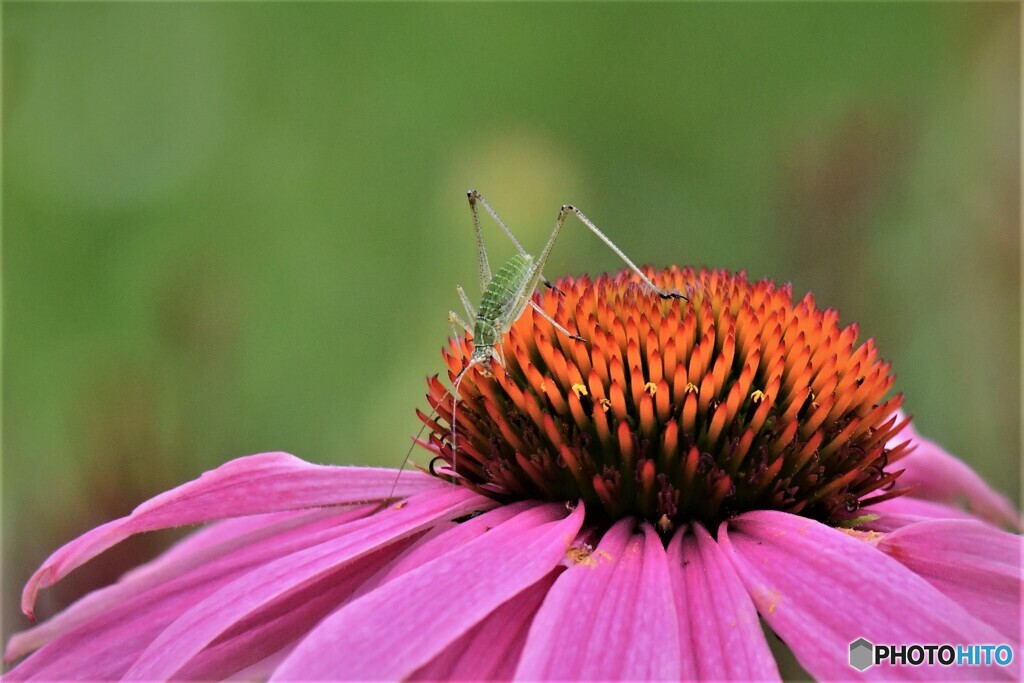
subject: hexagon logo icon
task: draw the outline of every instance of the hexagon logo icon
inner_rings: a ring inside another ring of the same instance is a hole
[[[849,664],[853,667],[860,671],[864,671],[873,665],[873,644],[862,637],[850,643],[849,656]]]

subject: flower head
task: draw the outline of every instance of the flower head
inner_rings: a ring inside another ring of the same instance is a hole
[[[891,466],[907,452],[906,444],[889,445],[907,421],[896,421],[901,395],[882,400],[893,384],[889,364],[880,360],[872,341],[857,345],[858,326],[840,327],[837,312],[817,309],[810,295],[794,305],[789,288],[766,281],[750,283],[743,274],[673,269],[649,274],[660,287],[686,292],[690,303],[658,299],[626,272],[614,277],[567,279],[541,297],[540,304],[558,323],[588,341],[570,339],[530,309],[513,325],[504,349],[508,365],[494,375],[470,370],[459,391],[457,438],[451,438],[452,396],[436,378],[430,384],[429,401],[446,425],[422,417],[433,430],[432,447],[448,463],[457,465],[462,484],[499,499],[584,500],[591,515],[613,521],[631,515],[657,524],[666,534],[680,524],[698,520],[709,526],[748,510],[781,510],[835,524],[863,514],[863,508],[902,493],[891,489],[900,472]],[[472,341],[455,339],[445,357],[453,379],[471,359]]]
[[[863,675],[846,660],[850,643],[862,637],[876,643],[1019,644],[1020,538],[992,524],[1019,525],[1015,511],[962,464],[905,426],[888,365],[831,311],[819,311],[808,296],[794,305],[789,289],[727,273],[673,269],[649,274],[661,285],[686,292],[689,302],[658,300],[626,275],[565,281],[536,300],[558,323],[588,341],[571,341],[528,312],[505,335],[490,379],[471,369],[454,399],[434,377],[427,396],[439,417],[420,415],[432,431],[426,445],[446,463],[436,475],[404,473],[393,493],[394,470],[310,465],[286,454],[269,453],[236,460],[139,506],[131,515],[97,528],[56,551],[26,584],[22,606],[31,617],[36,593],[132,533],[213,521],[159,557],[8,642],[7,660],[28,656],[6,675],[10,680],[84,678],[440,679],[778,679],[761,621],[785,642],[814,677],[846,679]],[[863,676],[1018,677],[1018,662],[1006,667],[876,667]],[[453,378],[471,358],[471,342],[461,338],[445,354]]]

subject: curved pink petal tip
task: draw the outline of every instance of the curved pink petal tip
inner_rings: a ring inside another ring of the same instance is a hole
[[[911,487],[910,496],[938,502],[953,506],[964,504],[975,515],[993,523],[1017,529],[1021,528],[1021,516],[1007,498],[990,487],[974,470],[933,442],[921,436],[910,423],[897,437],[890,441],[889,447],[910,439],[915,449],[896,463],[897,468],[906,468],[898,481],[898,487]]]
[[[1023,590],[1021,559],[1022,541],[1020,536],[1002,531],[976,520],[934,520],[909,525],[885,535],[879,543],[878,548],[911,569],[941,591],[963,606],[973,615],[996,628],[1013,643],[1020,642],[1021,612],[1020,598]]]
[[[266,453],[236,459],[203,474],[197,479],[163,493],[139,505],[130,515],[95,528],[55,551],[30,578],[23,591],[22,609],[29,618],[34,618],[34,604],[39,590],[54,584],[77,567],[133,534],[159,529],[195,524],[225,518],[312,507],[379,501],[387,497],[396,480],[397,470],[383,468],[347,467],[313,465],[285,453]],[[402,473],[394,492],[396,499],[416,492],[444,485],[434,478],[415,472]]]

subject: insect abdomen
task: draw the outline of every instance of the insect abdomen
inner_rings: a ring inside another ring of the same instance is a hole
[[[533,270],[533,257],[526,255],[517,254],[513,256],[497,270],[483,292],[474,327],[474,346],[481,348],[489,348],[494,346],[502,335],[520,314],[525,301],[524,290],[529,284]]]

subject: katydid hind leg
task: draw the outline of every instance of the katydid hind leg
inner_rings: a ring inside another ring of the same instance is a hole
[[[475,239],[477,248],[478,270],[479,281],[481,290],[486,288],[491,279],[491,272],[482,233],[477,205],[477,201],[483,203],[490,213],[494,215],[481,196],[474,189],[467,193],[474,226]]]
[[[473,208],[474,216],[478,237],[478,241],[482,246],[482,235],[480,231],[476,203],[480,203],[495,222],[512,242],[521,255],[528,255],[528,254],[507,226],[478,191],[474,190],[469,190],[468,195],[470,204]]]
[[[479,261],[481,259],[480,254],[484,249],[482,235],[480,227],[478,210],[476,204],[481,204],[487,212],[511,241],[520,254],[525,256],[529,255],[504,222],[491,207],[484,197],[477,190],[471,190],[467,193],[472,210],[476,235]],[[540,273],[540,279],[547,288],[553,290],[560,295],[565,295],[557,286]],[[481,289],[485,288],[490,279],[490,273],[489,268],[487,282],[481,280]],[[486,255],[484,251],[483,260],[486,264]]]
[[[664,299],[679,299],[688,300],[679,290],[666,290],[655,285],[623,251],[616,245],[579,209],[571,205],[565,205],[561,209],[553,236],[557,234],[569,213],[573,214],[604,243],[629,267],[637,274],[646,285],[660,297]]]
[[[529,305],[542,317],[555,327],[559,331],[566,336],[572,339],[587,343],[586,339],[571,332],[561,325],[541,307],[531,299]]]

